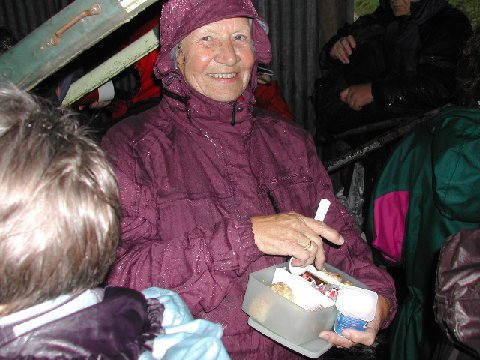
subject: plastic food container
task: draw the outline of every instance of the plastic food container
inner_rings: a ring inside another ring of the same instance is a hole
[[[250,317],[249,324],[259,331],[293,350],[310,357],[317,357],[329,349],[332,345],[317,336],[324,330],[332,330],[337,316],[337,310],[335,306],[312,311],[303,309],[289,300],[270,289],[276,268],[287,268],[287,263],[279,265],[267,268],[250,274],[242,308]],[[346,280],[350,280],[355,286],[365,287],[363,284],[334,267],[325,264],[325,268],[329,271],[340,274]]]

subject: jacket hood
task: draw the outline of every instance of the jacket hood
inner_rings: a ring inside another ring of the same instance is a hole
[[[439,121],[433,121],[430,130],[433,135],[432,145],[433,183],[433,191],[435,203],[440,212],[446,217],[457,220],[476,223],[480,222],[480,213],[476,202],[469,199],[480,199],[480,171],[480,161],[478,157],[480,150],[480,110],[456,107],[452,107],[439,112],[438,117]]]
[[[448,5],[448,0],[419,0],[411,3],[411,14],[408,18],[412,21],[419,25],[423,24],[425,22],[436,14]],[[390,0],[381,0],[380,2],[379,9],[383,12],[393,17],[393,12],[390,4]]]
[[[268,27],[264,19],[259,16],[254,6],[250,0],[223,0],[220,2],[217,0],[172,0],[164,4],[160,20],[160,53],[156,63],[155,72],[156,76],[161,79],[166,87],[170,86],[173,79],[169,81],[164,79],[170,74],[175,73],[179,74],[179,71],[175,69],[172,52],[179,43],[188,35],[193,31],[205,25],[228,18],[241,17],[246,17],[252,19],[252,33],[257,63],[269,63],[271,59],[271,45],[268,35]],[[257,78],[252,76],[251,84]],[[254,72],[257,66],[254,66]]]

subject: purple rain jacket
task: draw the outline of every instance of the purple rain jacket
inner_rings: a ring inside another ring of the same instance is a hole
[[[257,332],[247,324],[248,317],[241,309],[249,273],[286,261],[286,258],[262,254],[255,244],[250,217],[255,216],[294,211],[313,218],[321,198],[327,198],[332,202],[325,223],[339,230],[346,242],[341,248],[324,244],[328,262],[350,274],[390,300],[394,306],[389,322],[396,311],[395,289],[391,277],[383,270],[374,266],[370,249],[362,239],[353,219],[335,198],[328,175],[317,155],[313,141],[306,131],[292,123],[270,115],[252,116],[254,77],[241,98],[234,102],[218,102],[204,96],[188,85],[172,60],[172,50],[184,37],[197,28],[220,19],[243,16],[253,18],[253,32],[257,61],[268,62],[272,54],[265,24],[249,0],[225,0],[220,7],[216,0],[181,0],[168,2],[162,11],[160,35],[161,48],[156,70],[164,85],[164,97],[159,105],[141,114],[124,120],[109,130],[101,143],[117,170],[123,211],[122,240],[108,283],[141,289],[154,285],[176,290],[189,306],[194,316],[224,324],[223,342],[233,358],[264,359],[268,357],[278,359],[295,357],[293,353]]]
[[[141,293],[124,288],[114,287],[106,287],[103,299],[96,304],[77,310],[71,302],[79,295],[74,295],[64,302],[52,308],[45,306],[33,316],[7,325],[0,325],[0,359],[26,359],[31,360],[60,359],[137,359],[142,354],[151,353],[153,339],[157,336],[162,336],[165,332],[162,326],[164,307],[157,299],[146,299]],[[35,327],[27,332],[21,329],[19,335],[15,329]],[[62,316],[52,321],[59,312]]]

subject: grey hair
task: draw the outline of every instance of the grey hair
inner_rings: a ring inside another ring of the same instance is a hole
[[[179,43],[171,50],[171,54],[172,60],[174,64],[174,68],[177,69],[178,69],[178,55],[180,51],[181,47],[181,43]]]
[[[120,232],[120,214],[118,188],[113,169],[100,148],[90,137],[87,129],[79,125],[78,115],[71,112],[60,112],[49,103],[18,89],[10,84],[0,84],[0,196],[0,275],[0,316],[34,305],[62,294],[75,293],[94,287],[102,282],[114,260]]]

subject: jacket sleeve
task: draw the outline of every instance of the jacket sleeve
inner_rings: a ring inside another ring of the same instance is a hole
[[[311,155],[311,166],[319,196],[317,205],[322,198],[326,198],[331,201],[331,205],[328,211],[324,222],[331,227],[337,229],[344,238],[345,242],[342,246],[333,245],[327,242],[324,242],[327,263],[332,265],[349,274],[358,280],[362,282],[372,290],[383,296],[389,300],[391,304],[391,309],[390,316],[382,326],[388,326],[396,313],[397,303],[394,283],[392,278],[387,271],[375,265],[370,247],[365,240],[362,239],[359,229],[353,217],[334,195],[332,186],[328,175],[316,153],[315,147],[312,142],[310,151]]]
[[[480,262],[480,230],[464,230],[447,238],[440,252],[435,289],[435,300],[434,307],[435,319],[444,333],[454,344],[458,344],[464,350],[468,349],[475,359],[480,356],[480,316],[477,305],[479,300]]]
[[[162,326],[164,333],[158,335],[154,338],[152,351],[144,352],[141,357],[143,360],[152,359],[194,359],[217,360],[229,360],[230,358],[221,340],[223,333],[222,325],[202,319],[194,319],[191,314],[187,306],[178,294],[173,291],[156,287],[152,287],[141,291],[146,298],[158,299],[164,307]]]
[[[336,34],[329,39],[322,48],[319,57],[320,69],[327,70],[337,65],[341,65],[340,61],[331,57],[330,54],[331,49],[336,42],[341,38],[350,35],[354,37],[356,41],[361,43],[367,40],[375,31],[372,31],[376,26],[382,23],[385,16],[379,7],[374,13],[365,15],[360,17],[354,22],[351,24],[346,24],[338,29]]]
[[[443,120],[434,128],[432,146],[433,194],[435,205],[440,213],[447,218],[470,223],[480,223],[480,215],[477,204],[480,194],[480,164],[478,157],[480,150],[480,116],[478,110],[452,107],[439,113],[437,117]]]
[[[116,260],[109,276],[108,283],[140,290],[152,286],[158,286],[178,292],[188,305],[194,315],[202,311],[207,312],[217,307],[230,289],[231,283],[245,272],[250,263],[259,258],[261,254],[255,244],[250,220],[226,219],[215,225],[213,229],[197,228],[182,238],[168,239],[168,233],[160,233],[158,222],[173,220],[175,215],[168,219],[158,219],[157,205],[151,184],[151,176],[146,169],[148,161],[135,154],[130,140],[118,130],[115,135],[109,134],[103,139],[102,144],[115,168],[120,188],[122,208],[122,242],[117,252]]]
[[[417,56],[417,65],[415,73],[409,76],[390,74],[384,78],[372,82],[372,93],[374,100],[374,105],[380,110],[393,115],[402,115],[423,112],[444,105],[452,100],[455,86],[455,68],[460,55],[463,44],[472,31],[467,19],[459,16],[452,17],[442,17],[443,21],[437,20],[426,29],[423,37],[420,52]]]

